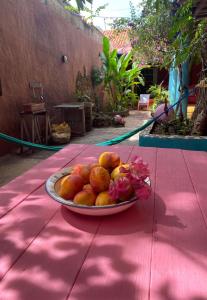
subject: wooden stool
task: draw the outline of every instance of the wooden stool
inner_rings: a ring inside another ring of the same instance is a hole
[[[21,121],[21,139],[24,140],[29,141],[33,143],[46,144],[47,146],[50,132],[50,121],[48,113],[45,109],[44,111],[28,112],[22,112],[20,113]],[[44,121],[45,127],[44,133],[43,135],[41,131],[40,120],[41,117],[44,117]],[[28,120],[28,116],[29,118],[30,124],[26,121],[26,117]],[[23,151],[23,146],[21,146],[21,154]]]

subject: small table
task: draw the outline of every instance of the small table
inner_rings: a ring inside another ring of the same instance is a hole
[[[69,145],[0,189],[0,299],[5,300],[61,300],[65,299],[74,300],[117,300],[134,300],[141,299],[164,300],[170,299],[179,300],[207,299],[207,200],[207,153],[169,149],[144,148],[136,146],[121,146],[101,147],[90,145]],[[45,191],[45,182],[49,176],[63,167],[80,163],[87,163],[94,162],[102,151],[115,151],[119,153],[123,162],[139,154],[149,165],[151,172],[152,194],[148,201],[138,201],[133,207],[119,214],[106,217],[89,217],[76,214],[69,211],[50,198]]]
[[[71,128],[71,130],[72,134],[81,136],[85,135],[86,130],[85,125],[85,121],[84,104],[82,103],[65,103],[58,105],[54,106],[55,109],[61,109],[61,110],[63,114],[63,119],[67,122],[68,122]]]
[[[50,121],[48,112],[46,110],[42,110],[40,111],[26,112],[24,111],[20,112],[20,116],[21,120],[20,124],[21,128],[21,139],[24,140],[30,141],[33,143],[38,142],[36,143],[45,144],[43,143],[48,144],[49,135],[50,131]],[[44,118],[44,134],[41,133],[41,129],[40,118]],[[21,146],[21,152],[23,152],[23,146]],[[27,117],[29,120],[29,122],[26,121]]]

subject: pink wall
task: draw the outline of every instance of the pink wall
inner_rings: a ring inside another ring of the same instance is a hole
[[[0,132],[6,133],[15,136],[19,136],[19,127],[20,125],[19,112],[23,103],[32,102],[32,93],[28,83],[31,81],[37,81],[42,83],[44,87],[44,93],[45,99],[49,107],[62,102],[72,101],[75,90],[75,84],[78,71],[82,71],[85,65],[88,75],[93,65],[97,66],[99,63],[99,53],[101,50],[102,34],[96,29],[84,24],[80,18],[64,10],[57,0],[17,0],[13,1],[1,0],[0,19],[0,38],[1,42],[0,53],[0,77],[2,89],[2,96],[0,96]],[[11,149],[12,145],[0,141],[0,156]],[[69,62],[65,65],[61,60],[62,55],[68,56]]]

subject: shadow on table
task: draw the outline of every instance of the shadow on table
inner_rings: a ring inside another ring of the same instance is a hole
[[[178,292],[176,288],[173,284],[173,282],[167,281],[166,282],[162,284],[160,288],[156,291],[156,294],[160,296],[156,297],[157,298],[161,300],[179,300],[181,299],[180,296],[178,296],[174,295],[178,293]],[[206,300],[207,298],[206,296],[200,295],[195,295],[188,298],[183,298],[182,296],[182,299],[191,300]],[[201,294],[203,294],[202,292],[201,290]],[[153,295],[152,298],[153,300]]]
[[[37,219],[32,221],[29,214],[22,226],[8,228],[1,240],[4,247],[1,251],[6,263],[10,259],[15,263],[2,282],[1,288],[11,295],[10,300],[19,299],[23,300],[32,299],[48,299],[52,300],[67,299],[70,294],[74,300],[98,299],[103,300],[127,299],[135,300],[147,297],[150,278],[150,274],[146,274],[142,265],[151,260],[151,243],[139,254],[137,245],[133,251],[133,245],[127,243],[127,234],[133,234],[151,238],[153,231],[157,231],[157,226],[171,227],[175,230],[182,231],[185,227],[176,215],[167,214],[165,205],[159,195],[155,195],[155,204],[153,195],[148,201],[141,202],[122,213],[106,217],[88,217],[73,213],[62,207],[39,235],[34,243],[30,244],[26,252],[20,252],[21,244],[17,243],[22,238],[22,242],[31,238],[28,234],[28,227],[33,228],[35,223],[41,225],[38,219],[38,213],[41,209],[37,207]],[[206,264],[196,256],[200,251],[204,256],[207,248],[199,248],[199,244],[194,243],[189,249],[184,250],[184,246],[177,248],[185,257],[191,259],[192,251],[197,260],[193,262],[206,271]],[[165,283],[163,278],[163,284],[157,292],[160,300],[180,300],[173,295],[177,292],[171,282]],[[161,243],[170,244],[170,238],[166,234],[165,239],[158,241]],[[154,208],[159,210],[159,223],[154,217]],[[204,300],[204,297],[194,296],[187,300]],[[98,232],[98,241],[93,244],[94,236]],[[33,200],[30,208],[34,210],[35,206]],[[123,239],[126,244],[119,242],[124,234]],[[138,246],[142,238],[137,239]],[[137,263],[132,263],[136,257]],[[143,261],[139,258],[142,253]],[[27,206],[26,213],[30,213]],[[114,237],[107,239],[107,235]],[[15,236],[20,237],[16,241]],[[86,265],[84,262],[87,256]],[[190,235],[185,238],[190,239]],[[77,280],[77,288],[75,283]]]
[[[134,205],[127,210],[120,213],[108,216],[99,217],[93,216],[87,216],[78,214],[70,211],[64,207],[61,208],[62,215],[65,221],[74,227],[80,230],[84,231],[89,232],[93,231],[93,223],[100,220],[101,224],[102,224],[100,229],[99,234],[108,235],[119,235],[133,233],[141,231],[147,233],[152,234],[152,226],[154,231],[157,231],[157,224],[161,224],[165,226],[176,227],[180,229],[184,229],[185,227],[176,215],[170,215],[166,213],[166,206],[162,199],[156,193],[155,198],[155,206],[154,204],[154,200],[152,195],[149,200],[139,201]],[[154,215],[155,213],[154,208],[159,207],[159,221],[156,220]]]

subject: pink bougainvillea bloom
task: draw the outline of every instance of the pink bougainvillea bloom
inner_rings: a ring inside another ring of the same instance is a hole
[[[130,194],[130,190],[134,192],[138,200],[144,199],[143,200],[148,198],[150,194],[151,190],[151,189],[145,181],[147,177],[149,177],[150,172],[147,164],[143,162],[141,158],[136,156],[132,161],[127,168],[123,166],[119,168],[121,173],[125,173],[125,176],[118,179],[111,183],[109,190],[110,195],[111,195],[114,200],[125,200]]]
[[[148,199],[149,195],[150,197],[151,191],[150,187],[146,184],[141,187],[135,190],[135,192],[137,199],[144,200]]]
[[[147,199],[149,196],[151,188],[145,183],[145,179],[149,176],[150,172],[147,164],[143,162],[141,158],[136,156],[129,165],[129,167],[128,168],[122,167],[120,169],[121,172],[126,174],[126,177],[129,181],[135,191],[135,193],[138,199]]]
[[[148,166],[141,158],[136,156],[132,161],[131,164],[132,171],[141,178],[144,179],[146,179],[149,175],[150,174]]]
[[[109,193],[114,200],[119,200],[123,201],[127,200],[134,194],[134,190],[130,181],[127,177],[122,177],[110,183],[109,189]]]
[[[127,168],[121,167],[120,170],[122,173],[126,173],[128,175],[132,175],[133,173],[133,177],[139,178],[143,180],[149,177],[150,172],[149,171],[148,165],[146,163],[145,164],[141,158],[136,156],[129,165],[129,168]]]

